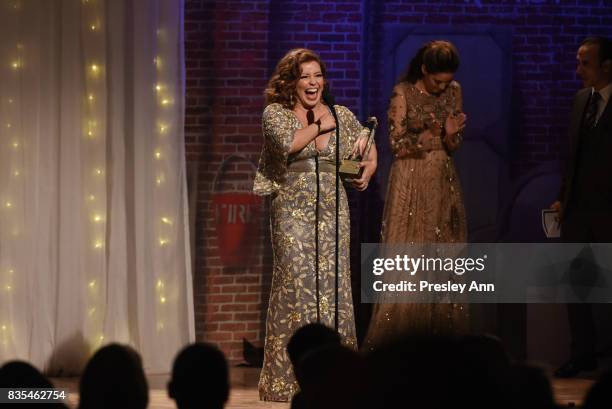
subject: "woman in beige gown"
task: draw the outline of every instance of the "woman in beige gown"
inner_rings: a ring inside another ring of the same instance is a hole
[[[263,366],[259,382],[260,399],[271,401],[289,401],[298,388],[286,349],[287,343],[295,331],[305,324],[318,321],[332,328],[335,323],[335,178],[336,126],[340,134],[340,156],[344,157],[354,149],[365,149],[365,138],[359,137],[369,132],[346,107],[335,105],[338,118],[338,125],[321,95],[327,86],[325,78],[325,67],[316,53],[305,49],[295,49],[286,54],[279,62],[266,90],[268,106],[264,110],[262,121],[264,144],[254,185],[254,193],[271,196],[270,223],[273,254],[273,276],[267,316]],[[340,185],[339,238],[339,282],[338,331],[346,345],[356,349],[356,340],[350,276],[349,249],[350,222],[348,205],[344,187]],[[351,182],[356,189],[365,190],[376,167],[376,150],[373,146],[368,161],[362,163],[364,170],[361,178]],[[317,286],[316,273],[315,211],[318,207],[318,254],[319,278]],[[319,205],[317,206],[317,187],[316,161],[319,161]]]
[[[466,116],[462,112],[462,98],[459,84],[452,80],[459,63],[457,51],[451,43],[444,41],[436,41],[425,44],[411,61],[408,71],[394,87],[388,111],[388,122],[390,143],[394,158],[390,172],[382,226],[382,242],[386,244],[459,243],[466,241],[466,221],[461,189],[451,154],[461,144],[461,133],[465,126]],[[447,303],[420,304],[416,303],[385,303],[383,299],[375,305],[363,348],[368,351],[403,334],[416,332],[437,333],[454,333],[466,331],[468,326],[467,305]]]

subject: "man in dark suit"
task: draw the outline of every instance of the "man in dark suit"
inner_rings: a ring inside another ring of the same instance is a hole
[[[571,144],[570,157],[558,200],[550,207],[560,211],[562,238],[564,242],[575,243],[612,242],[612,106],[610,102],[612,91],[612,42],[606,38],[594,37],[583,41],[577,53],[577,73],[583,81],[585,88],[577,93],[574,100],[569,131]],[[597,336],[596,321],[593,314],[595,308],[609,308],[611,305],[567,304],[571,336],[571,357],[567,362],[555,371],[555,376],[564,378],[576,376],[582,371],[595,369],[597,365]],[[612,325],[612,315],[610,315],[610,325]]]

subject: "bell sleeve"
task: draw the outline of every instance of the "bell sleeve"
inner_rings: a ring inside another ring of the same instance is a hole
[[[291,145],[294,137],[295,129],[290,118],[291,112],[284,108],[278,102],[267,106],[263,112],[262,121],[262,130],[264,141],[257,171],[255,177],[253,192],[259,195],[268,195],[278,191],[286,176],[287,170],[287,162]]]
[[[419,134],[409,129],[408,126],[407,114],[409,105],[403,87],[398,83],[394,88],[390,100],[387,115],[390,146],[395,157],[401,157],[414,154],[419,154],[424,151],[423,146],[418,143]]]

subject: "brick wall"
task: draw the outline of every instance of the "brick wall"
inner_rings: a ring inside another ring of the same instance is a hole
[[[372,113],[384,118],[387,101],[381,100],[383,64],[378,55],[385,26],[391,24],[459,24],[463,26],[488,24],[511,27],[513,31],[513,94],[517,128],[512,169],[517,176],[539,164],[558,160],[565,133],[572,96],[580,86],[574,75],[576,45],[588,34],[612,35],[612,5],[603,1],[512,0],[502,1],[385,1],[363,0],[330,1],[266,0],[257,1],[185,0],[185,35],[187,84],[186,136],[188,165],[198,164],[198,175],[194,283],[197,339],[216,342],[234,362],[241,359],[241,338],[262,344],[267,296],[270,283],[271,261],[266,213],[260,214],[262,230],[254,239],[256,259],[244,268],[225,268],[220,264],[211,198],[214,176],[221,162],[230,155],[238,153],[257,163],[261,144],[260,119],[264,104],[263,89],[278,59],[291,47],[307,47],[317,51],[328,65],[330,85],[338,103],[348,106],[359,116]],[[252,173],[247,163],[231,162],[219,187],[242,191],[249,190]],[[358,201],[353,210],[364,214],[370,212],[368,205]],[[358,243],[363,235],[353,224],[353,242]],[[362,41],[367,41],[367,56],[362,53]]]
[[[253,239],[260,247],[254,251],[260,256],[249,267],[233,268],[223,267],[219,258],[213,206],[211,200],[213,188],[248,192],[252,179],[251,167],[244,162],[232,161],[217,186],[213,186],[213,180],[222,161],[233,154],[240,154],[256,164],[261,148],[261,113],[264,106],[263,89],[278,59],[290,48],[305,46],[319,52],[331,71],[330,80],[338,102],[355,108],[359,105],[361,24],[360,1],[348,1],[335,5],[324,2],[270,1],[221,1],[187,0],[185,6],[186,84],[187,91],[186,128],[187,164],[198,164],[198,174],[194,284],[197,339],[216,342],[233,362],[242,359],[242,337],[259,344],[263,343],[266,300],[270,283],[271,260],[266,213],[261,214],[261,234]]]
[[[187,160],[189,164],[197,163],[198,171],[196,229],[196,257],[194,269],[194,296],[197,339],[217,343],[232,361],[240,360],[242,348],[242,337],[256,342],[262,340],[262,291],[265,284],[262,277],[263,265],[270,262],[262,247],[263,240],[258,240],[257,257],[248,268],[228,268],[221,265],[214,221],[214,208],[210,201],[214,190],[250,191],[253,171],[247,161],[233,160],[229,162],[217,184],[213,187],[213,180],[223,160],[234,154],[239,154],[248,160],[256,163],[260,149],[260,117],[263,106],[262,94],[267,70],[267,5],[263,2],[190,0],[185,2],[186,94],[186,126]]]
[[[373,2],[371,17],[371,37],[370,49],[374,51],[369,61],[379,61],[378,52],[384,26],[391,24],[447,24],[463,26],[478,25],[489,25],[510,27],[513,32],[512,56],[513,60],[513,106],[516,113],[516,131],[512,165],[513,175],[518,176],[540,164],[557,162],[566,139],[569,112],[573,95],[581,86],[574,73],[577,45],[588,35],[612,36],[612,3],[603,1],[513,0],[500,1],[472,0],[446,2],[405,0]],[[380,100],[380,79],[383,73],[381,64],[372,64],[369,87],[371,107],[385,107],[387,101]]]

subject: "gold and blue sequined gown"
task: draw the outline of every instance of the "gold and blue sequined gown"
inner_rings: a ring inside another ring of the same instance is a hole
[[[381,237],[383,244],[465,243],[467,236],[466,219],[461,189],[454,163],[440,137],[434,137],[429,150],[419,144],[418,135],[427,129],[435,127],[432,112],[439,124],[444,124],[449,113],[459,113],[462,109],[461,88],[454,80],[440,95],[428,95],[419,90],[412,83],[403,82],[396,85],[391,96],[388,112],[389,135],[391,148],[395,157],[390,171],[385,204]],[[374,305],[371,319],[362,350],[369,351],[402,335],[416,332],[435,333],[463,333],[469,331],[469,317],[467,305],[447,303],[418,304],[414,303],[385,303],[384,298]]]
[[[303,127],[292,111],[275,103],[267,106],[263,114],[263,126],[264,144],[254,185],[254,192],[261,195],[271,195],[270,223],[273,254],[273,276],[267,316],[263,366],[259,382],[260,399],[271,401],[288,401],[298,389],[286,350],[287,343],[297,328],[317,320],[317,302],[315,278],[315,234],[316,174],[314,170],[314,159],[317,153],[313,142],[297,153],[289,155],[289,151],[294,132]],[[320,153],[319,256],[319,304],[321,323],[334,328],[335,282],[335,175],[331,166],[335,161],[335,130],[327,146]],[[339,332],[346,345],[356,349],[356,340],[350,275],[349,244],[350,222],[346,195],[343,185],[340,190],[339,239]],[[364,129],[352,113],[344,106],[336,106],[338,117],[341,141],[341,157],[345,156]]]

